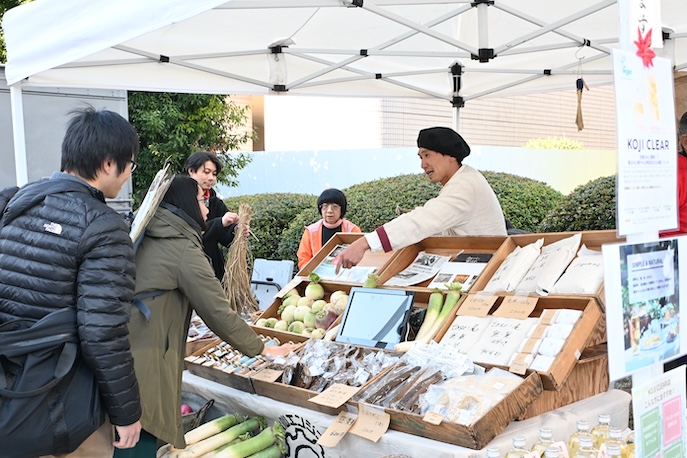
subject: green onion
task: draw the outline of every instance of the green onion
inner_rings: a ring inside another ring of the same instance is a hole
[[[281,458],[285,452],[283,448],[276,444],[274,444],[269,447],[259,452],[252,454],[247,458]]]
[[[258,429],[263,429],[266,425],[264,417],[253,417],[222,432],[209,437],[188,447],[179,453],[175,458],[196,458],[208,453],[248,432]]]
[[[212,451],[202,456],[202,458],[211,458],[216,457],[217,454],[222,450],[230,446],[240,442],[247,439],[251,437],[249,433],[242,435],[236,439],[223,445]]]
[[[269,448],[274,444],[279,445],[281,453],[285,453],[284,442],[284,431],[282,426],[277,421],[271,427],[264,430],[256,436],[240,443],[228,447],[217,454],[214,458],[245,458]]]
[[[424,319],[415,339],[417,341],[423,341],[429,334],[441,312],[444,301],[444,296],[441,290],[436,289],[431,293]]]
[[[187,445],[191,445],[196,443],[211,436],[221,432],[239,423],[243,422],[246,418],[241,414],[237,413],[232,415],[228,414],[206,423],[192,430],[185,434],[184,438]]]

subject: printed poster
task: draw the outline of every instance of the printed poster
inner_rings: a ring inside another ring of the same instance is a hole
[[[685,458],[686,443],[685,424],[685,366],[680,366],[656,378],[644,385],[632,388],[633,410],[635,434],[635,456],[647,458]]]
[[[677,143],[675,125],[672,66],[669,59],[656,57],[650,47],[637,37],[637,43],[644,51],[612,49],[616,99],[618,156],[617,193],[617,230],[619,235],[643,233],[677,228]]]
[[[610,378],[615,380],[687,353],[687,334],[683,319],[687,310],[685,303],[686,291],[680,291],[680,284],[685,284],[687,236],[644,243],[632,244],[611,244],[602,246],[604,267]]]

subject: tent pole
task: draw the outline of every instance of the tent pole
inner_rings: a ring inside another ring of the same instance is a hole
[[[453,109],[453,129],[457,132],[459,132],[459,112],[460,108],[458,106],[454,106]]]
[[[28,167],[26,151],[24,122],[23,103],[21,82],[10,85],[10,95],[12,119],[12,123],[14,150],[16,178],[16,184],[21,187],[28,182]]]

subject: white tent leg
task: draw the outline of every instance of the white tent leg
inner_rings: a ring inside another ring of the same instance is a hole
[[[456,107],[453,107],[453,129],[457,132],[459,132],[459,112],[460,108],[458,106],[454,106]]]
[[[21,83],[17,83],[10,86],[10,94],[12,119],[14,152],[15,160],[16,182],[17,186],[22,186],[28,182],[28,167],[26,151],[24,123],[23,103]]]

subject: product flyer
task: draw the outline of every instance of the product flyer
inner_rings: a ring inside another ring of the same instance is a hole
[[[685,428],[685,366],[681,366],[653,379],[650,383],[632,388],[633,409],[635,433],[635,456],[647,458],[681,458],[685,456],[686,439]]]
[[[673,74],[670,59],[656,57],[641,59],[638,52],[613,49],[613,67],[616,98],[618,157],[617,190],[617,228],[619,236],[677,228],[676,175],[677,153],[673,88]]]
[[[609,358],[609,376],[614,380],[675,358],[687,352],[687,342],[682,321],[686,307],[684,303],[687,292],[681,291],[679,285],[684,284],[687,267],[685,236],[644,243],[632,244],[615,244],[603,246]]]

